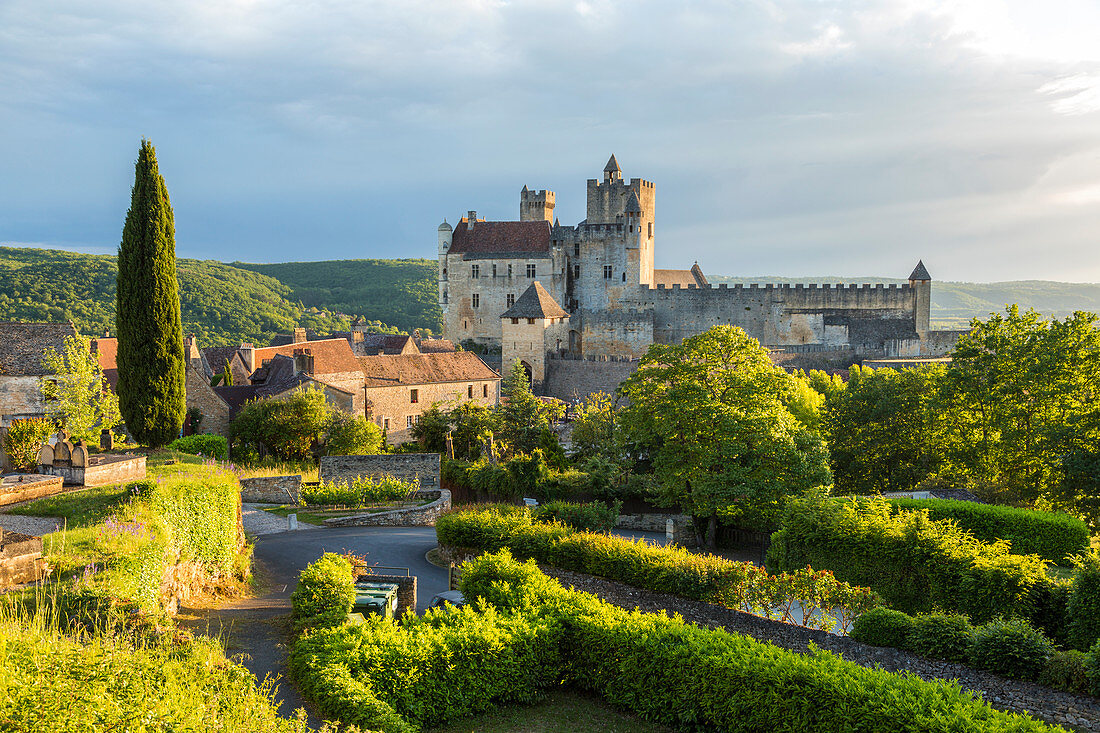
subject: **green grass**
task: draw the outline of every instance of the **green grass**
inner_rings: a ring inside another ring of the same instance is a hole
[[[432,729],[431,733],[671,733],[674,729],[645,721],[633,715],[618,712],[597,696],[573,690],[561,690],[549,694],[545,700],[530,706],[512,706],[437,728]]]
[[[87,527],[99,523],[127,500],[128,492],[121,484],[89,488],[50,496],[10,510],[8,513],[28,516],[59,517],[65,519],[69,528]]]

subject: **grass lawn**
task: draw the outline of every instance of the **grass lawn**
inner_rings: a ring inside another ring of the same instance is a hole
[[[349,516],[370,513],[378,513],[398,508],[412,506],[421,506],[431,502],[421,502],[415,504],[403,503],[393,506],[378,506],[350,509],[313,509],[291,505],[284,505],[276,507],[265,508],[264,511],[280,516],[285,517],[292,513],[298,515],[298,521],[309,524],[323,526],[324,520],[328,518]]]
[[[672,733],[675,729],[647,722],[631,714],[618,712],[596,695],[572,690],[561,690],[549,694],[545,700],[530,706],[512,706],[433,729],[431,733]]]
[[[128,498],[128,493],[123,485],[110,485],[66,492],[41,499],[25,505],[8,510],[8,513],[30,516],[61,517],[67,519],[67,526],[71,528],[90,526],[100,522]]]

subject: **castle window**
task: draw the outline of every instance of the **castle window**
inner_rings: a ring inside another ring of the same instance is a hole
[[[629,225],[628,229],[630,233],[633,233],[634,228],[632,224],[630,225]]]
[[[468,329],[468,321],[464,320],[463,323],[463,330]]]
[[[580,275],[580,265],[574,265],[573,272],[574,279],[579,279]]]
[[[510,263],[508,266],[507,272],[507,276],[509,279],[513,277],[513,267]]]
[[[517,318],[512,318],[511,321],[512,325],[518,325],[519,321],[519,319]]]
[[[445,305],[448,301],[448,294],[446,290],[443,291],[442,300]]]
[[[475,264],[471,266],[471,279],[478,279],[480,276],[480,269],[479,265]]]
[[[418,389],[410,389],[410,403],[414,404],[418,403]]]
[[[532,264],[526,264],[526,278],[536,278],[536,265]]]
[[[509,308],[513,306],[515,302],[515,295],[511,293],[506,295],[506,304]]]
[[[653,223],[649,221],[648,226],[648,234],[649,238],[653,238]]]
[[[482,388],[482,394],[483,398],[487,398],[488,396],[488,385],[483,383]]]
[[[447,279],[447,268],[443,268],[442,272],[443,278],[443,279]]]
[[[622,282],[626,282],[626,275],[625,270],[622,274]]]
[[[495,279],[497,276],[497,265],[493,263],[492,268],[492,277]]]
[[[613,269],[611,265],[605,265],[603,268],[603,273],[604,279],[612,279],[613,275]]]
[[[473,308],[479,308],[480,302],[479,293],[475,293],[471,295],[471,303]]]
[[[535,319],[533,318],[527,318],[527,324],[529,325],[533,325],[535,321]]]
[[[468,385],[467,393],[468,395],[468,399],[473,399],[473,385]]]
[[[574,244],[574,256],[579,258],[580,254],[580,246],[579,242]]]

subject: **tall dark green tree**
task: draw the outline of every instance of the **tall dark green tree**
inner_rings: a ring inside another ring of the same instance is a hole
[[[159,172],[153,145],[143,138],[137,162],[131,204],[125,221],[118,257],[116,328],[118,341],[118,392],[120,412],[131,435],[146,446],[162,446],[178,436],[185,416],[185,366],[179,294],[176,267],[173,214],[165,184]]]

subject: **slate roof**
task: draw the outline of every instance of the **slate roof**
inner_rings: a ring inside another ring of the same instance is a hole
[[[213,374],[219,374],[223,372],[227,361],[231,360],[238,350],[240,346],[218,346],[202,348],[201,351],[209,366]]]
[[[469,227],[465,216],[453,232],[449,253],[475,255],[513,255],[550,253],[550,223],[545,221],[475,221],[473,228]]]
[[[439,338],[432,339],[423,339],[418,343],[419,350],[423,353],[448,353],[456,351],[454,343],[450,340]]]
[[[932,279],[925,266],[922,260],[919,260],[916,266],[908,279],[911,281],[931,281]]]
[[[654,287],[662,283],[666,288],[670,288],[675,284],[679,284],[683,289],[689,286],[705,287],[708,283],[697,263],[689,270],[663,269],[655,269],[653,281]]]
[[[612,154],[609,160],[604,169],[605,172],[621,172],[621,169],[616,159],[614,154]]]
[[[488,367],[473,352],[451,352],[447,353],[428,353],[412,355],[380,355],[359,357],[366,388],[472,381],[485,381],[500,380],[500,375]]]
[[[225,401],[230,409],[230,420],[234,417],[249,400],[273,397],[305,384],[312,382],[322,384],[327,388],[351,395],[349,391],[331,384],[321,379],[296,371],[293,357],[279,354],[273,357],[268,365],[257,369],[251,377],[252,385],[230,386],[221,385],[214,388],[215,393]]]
[[[117,357],[117,338],[111,337],[103,337],[91,340],[91,351],[96,355],[98,364],[107,382],[113,390],[117,390],[118,380]]]
[[[359,370],[359,365],[348,341],[341,338],[305,342],[280,346],[254,349],[254,364],[257,368],[262,366],[265,360],[270,360],[279,355],[292,357],[297,349],[309,349],[313,357],[315,375],[352,372]]]
[[[364,334],[360,349],[364,355],[389,354],[398,354],[419,353],[419,350],[413,338],[407,335],[387,334]]]
[[[625,213],[641,213],[641,208],[640,203],[635,191],[631,191],[631,193],[624,210]]]
[[[65,338],[78,335],[72,323],[32,323],[0,322],[0,376],[43,376],[47,374],[42,363],[43,352],[48,348],[52,348],[59,352],[63,352]]]
[[[542,285],[540,281],[534,281],[521,295],[516,301],[513,306],[501,314],[501,318],[554,318],[567,317],[568,313],[561,307]]]

